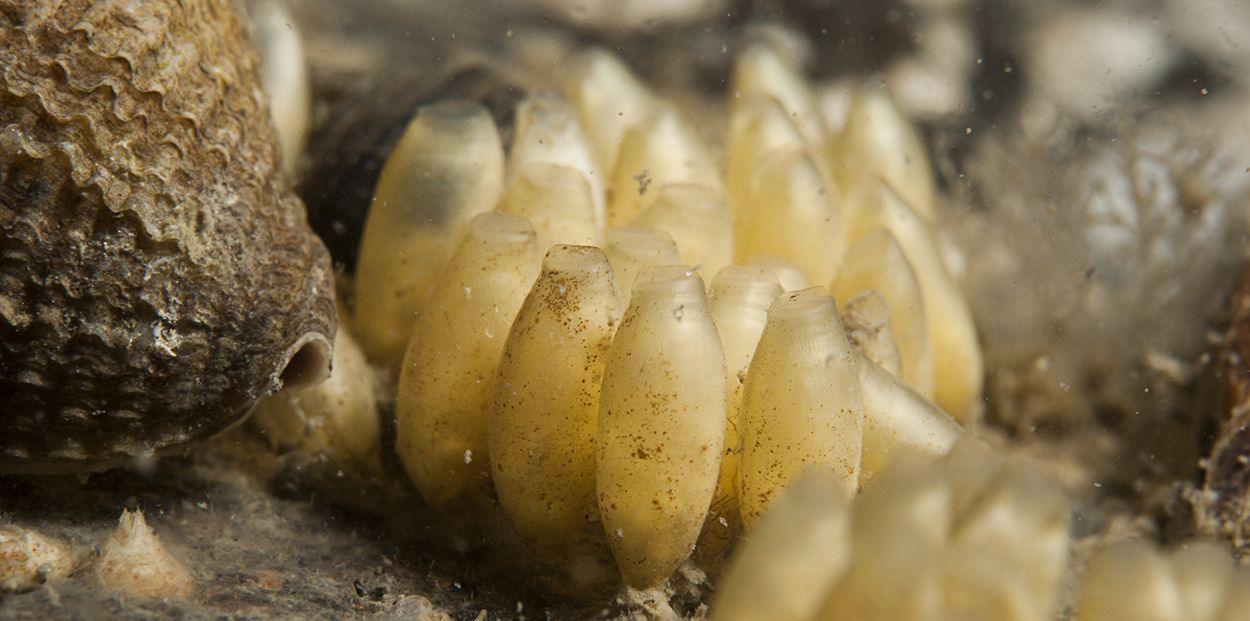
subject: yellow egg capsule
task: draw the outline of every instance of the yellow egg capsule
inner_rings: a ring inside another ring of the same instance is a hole
[[[774,153],[806,147],[804,139],[793,121],[775,99],[766,95],[756,95],[743,98],[735,102],[730,114],[726,152],[726,192],[735,212],[739,212],[750,196],[751,185],[755,177],[754,172],[767,157]]]
[[[1124,619],[1147,621],[1242,621],[1250,607],[1250,573],[1234,569],[1229,553],[1221,546],[1206,542],[1194,542],[1168,555],[1162,554],[1150,544],[1139,541],[1117,543],[1095,554],[1082,577],[1074,608],[1076,621],[1105,621]]]
[[[755,256],[746,265],[763,267],[773,272],[785,292],[799,291],[811,287],[811,282],[803,268],[774,257],[766,256]]]
[[[803,136],[809,146],[820,152],[824,151],[827,140],[827,132],[813,96],[800,70],[774,49],[764,44],[755,44],[742,51],[736,60],[733,76],[733,92],[736,97],[745,99],[754,96],[766,96],[775,99]]]
[[[903,202],[894,191],[874,180],[871,191],[858,190],[853,194],[864,202],[853,209],[851,238],[857,242],[876,228],[884,228],[893,235],[919,283],[934,360],[934,401],[944,410],[965,425],[979,418],[981,410],[980,402],[984,377],[984,365],[971,312],[959,289],[946,270],[936,242],[923,220]]]
[[[940,568],[943,545],[950,528],[951,491],[933,460],[917,455],[902,455],[858,498],[854,508],[853,553],[852,566],[828,595],[816,620],[853,619],[860,621],[942,621],[943,597]]]
[[[577,110],[560,95],[553,93],[538,93],[526,97],[516,108],[514,135],[509,154],[507,178],[509,185],[533,164],[547,164],[561,166],[578,172],[585,183],[592,203],[589,221],[581,226],[593,226],[595,231],[602,231],[606,228],[605,180],[590,143],[579,122]],[[576,212],[568,214],[584,220],[580,204]],[[557,243],[575,244],[582,242],[562,241]],[[540,227],[535,223],[541,239],[543,233]],[[539,245],[540,249],[545,252],[549,246]]]
[[[867,178],[876,178],[895,188],[907,203],[928,222],[935,218],[936,193],[932,168],[923,143],[915,129],[894,103],[888,92],[882,88],[866,85],[852,90],[845,123],[834,148],[833,165],[836,179],[845,188],[851,188]]]
[[[877,292],[885,301],[890,313],[890,326],[899,351],[903,381],[926,398],[932,398],[934,390],[934,355],[928,327],[928,319],[919,280],[894,236],[885,228],[877,228],[863,235],[851,247],[831,287],[832,294],[839,300],[848,301],[861,292],[871,290]]]
[[[1197,541],[1188,543],[1170,554],[1170,560],[1177,585],[1180,591],[1184,607],[1190,619],[1215,621],[1226,607],[1232,589],[1236,587],[1235,580],[1237,571],[1234,567],[1231,555],[1222,545],[1209,541]]]
[[[725,441],[717,487],[707,522],[699,544],[701,556],[714,556],[725,548],[740,522],[740,512],[735,490],[741,447],[739,442],[742,398],[746,375],[766,322],[768,307],[783,292],[773,272],[766,268],[750,266],[729,266],[716,273],[709,291],[709,307],[720,337],[726,360],[727,381]]]
[[[336,335],[330,377],[320,384],[284,390],[261,401],[249,420],[263,431],[272,445],[283,448],[299,448],[313,455],[323,454],[329,456],[342,469],[368,475],[381,474],[381,423],[378,411],[374,373],[360,348],[345,327],[347,322],[340,318]]]
[[[724,438],[726,381],[723,350],[708,308],[702,280],[684,265],[643,269],[633,290],[633,295],[610,350],[601,392],[597,462],[598,504],[609,544],[626,583],[639,589],[660,584],[689,556],[703,524],[716,484]]]
[[[592,188],[583,174],[575,169],[560,165],[535,162],[527,165],[512,179],[497,208],[499,212],[523,216],[530,221],[537,235],[536,247],[543,252],[558,244],[587,245],[601,246],[603,242],[602,230],[596,225]]]
[[[625,132],[648,118],[657,104],[655,97],[616,56],[603,49],[590,49],[579,54],[570,64],[564,81],[566,98],[576,107],[602,171],[614,171]]]
[[[595,514],[595,443],[601,384],[609,346],[621,314],[610,267],[602,251],[593,247],[557,245],[548,252],[540,275],[521,308],[509,334],[496,381],[489,439],[493,478],[500,503],[516,530],[546,556],[560,556],[576,543]]]
[[[680,263],[680,256],[673,238],[665,231],[652,228],[625,227],[608,231],[607,236],[606,255],[613,268],[615,281],[622,299],[628,298],[638,274],[643,268],[652,266],[675,265]]]
[[[510,327],[533,282],[538,261],[533,230],[524,218],[491,212],[475,218],[467,236],[436,286],[428,306],[418,316],[403,367],[396,407],[396,447],[408,473],[423,497],[435,506],[445,506],[461,500],[475,500],[489,481],[487,440],[495,378]]]
[[[895,378],[901,377],[901,364],[899,350],[894,338],[890,323],[890,312],[883,298],[875,291],[868,290],[854,296],[844,302],[841,312],[845,330],[854,348],[868,359]]]
[[[966,435],[962,427],[950,417],[869,359],[861,358],[857,368],[864,409],[864,432],[861,465],[861,482],[867,485],[891,460],[899,451],[910,450],[933,456],[946,455]]]
[[[733,261],[733,221],[731,213],[720,190],[692,184],[674,184],[660,188],[657,198],[632,222],[631,226],[660,229],[670,234],[677,246],[680,256],[680,263],[697,267],[701,273],[716,274]]]
[[[1180,591],[1173,578],[1172,569],[1168,561],[1147,543],[1136,541],[1113,546],[1097,553],[1088,564],[1076,602],[1076,618],[1080,621],[1108,621],[1132,619],[1136,621],[1181,621],[1186,619]]]
[[[414,319],[431,295],[432,289],[458,244],[470,220],[479,213],[493,209],[503,189],[504,155],[498,131],[487,109],[473,103],[448,102],[423,107],[414,117],[385,163],[378,180],[362,236],[355,283],[355,327],[362,346],[371,359],[397,369],[404,354]]]
[[[791,150],[774,154],[764,160],[756,171],[749,197],[737,215],[734,232],[737,262],[745,262],[760,256],[775,257],[802,267],[813,282],[831,283],[846,251],[847,238],[836,187],[822,170],[817,161],[808,150]]]
[[[616,165],[612,176],[610,198],[608,205],[608,223],[610,227],[625,226],[640,214],[655,198],[666,185],[681,183],[698,185],[718,190],[723,188],[716,160],[703,141],[691,120],[673,105],[665,104],[657,107],[653,114],[643,123],[630,128],[624,135]]]
[[[1067,563],[1069,543],[1068,525],[1070,517],[1068,503],[1059,489],[1041,474],[1019,463],[1008,463],[978,495],[976,501],[965,511],[955,515],[943,570],[946,614],[948,618],[1012,621],[1048,621],[1057,618],[1062,573]]]
[[[858,381],[857,356],[844,333],[834,301],[821,286],[781,295],[769,308],[767,322],[747,374],[742,407],[742,451],[738,479],[738,493],[744,521],[749,528],[778,496],[807,466],[834,472],[849,497],[858,487],[864,428],[864,409]]]
[[[847,567],[852,547],[850,508],[839,482],[827,472],[807,472],[779,497],[775,507],[763,517],[750,538],[736,553],[734,562],[719,587],[711,609],[713,621],[808,621],[814,618],[825,595]]]

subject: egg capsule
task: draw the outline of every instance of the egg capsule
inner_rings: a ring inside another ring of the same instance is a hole
[[[844,323],[844,328],[854,348],[869,360],[896,378],[901,377],[901,364],[899,351],[890,326],[890,312],[884,300],[877,292],[869,290],[852,297],[844,303],[841,316]]]
[[[375,375],[359,346],[345,327],[347,323],[340,318],[337,330],[330,377],[320,384],[284,390],[261,401],[249,420],[262,431],[273,446],[284,449],[299,449],[313,455],[329,456],[340,469],[367,475],[381,474],[381,423],[378,411]]]
[[[799,291],[811,287],[811,281],[803,268],[774,257],[766,256],[755,256],[746,265],[763,267],[771,271],[776,277],[781,285],[784,292]]]
[[[404,354],[414,319],[431,295],[434,286],[474,215],[493,209],[503,189],[504,155],[498,131],[488,111],[477,104],[447,101],[422,108],[412,120],[386,162],[377,182],[361,242],[355,283],[355,327],[362,346],[371,359],[397,369]]]
[[[536,232],[536,247],[544,252],[557,244],[602,246],[603,242],[602,230],[596,225],[595,206],[592,187],[583,173],[567,166],[536,162],[527,165],[511,180],[497,208],[499,212],[522,216],[530,221]]]
[[[1076,601],[1076,618],[1080,621],[1107,621],[1125,619],[1144,621],[1180,621],[1187,618],[1184,613],[1181,593],[1173,578],[1171,566],[1166,559],[1146,543],[1134,541],[1113,546],[1095,554],[1087,566]]]
[[[835,177],[844,188],[851,188],[868,178],[880,179],[897,190],[906,202],[926,221],[932,221],[935,216],[936,192],[931,163],[918,133],[897,107],[886,89],[866,85],[852,90],[843,128],[837,140],[832,161]]]
[[[1062,575],[1067,563],[1069,542],[1068,525],[1070,513],[1067,501],[1052,482],[1024,464],[1012,462],[1000,470],[964,512],[956,513],[943,568],[946,613],[948,618],[993,619],[1004,621],[1045,621],[1057,618]]]
[[[507,181],[511,187],[516,178],[534,164],[547,164],[560,166],[577,171],[585,182],[591,203],[590,220],[581,226],[593,226],[595,231],[602,231],[606,228],[605,180],[588,138],[580,125],[577,109],[557,93],[539,93],[527,97],[517,106],[513,139],[509,153]],[[570,217],[585,218],[579,206],[576,213],[569,213]],[[533,223],[541,239],[543,232],[539,224]],[[582,242],[568,240],[554,243],[577,244]],[[540,244],[539,248],[545,252],[550,247]]]
[[[920,288],[934,360],[934,400],[941,408],[966,425],[980,417],[984,366],[971,313],[960,291],[946,270],[936,243],[921,217],[912,211],[891,189],[873,180],[853,194],[860,203],[853,211],[851,238],[857,242],[875,229],[884,228],[892,234],[908,263],[913,269]]]
[[[631,226],[660,229],[670,234],[677,246],[680,256],[680,263],[698,267],[704,274],[716,274],[733,260],[733,224],[732,215],[721,191],[708,187],[690,184],[674,184],[660,188],[656,199],[632,222]]]
[[[1250,618],[1250,572],[1240,571],[1230,580],[1225,601],[1219,615],[1215,617],[1216,621],[1237,621]]]
[[[726,384],[723,348],[708,309],[703,281],[685,265],[646,268],[639,274],[629,305],[610,349],[601,391],[597,456],[597,499],[609,544],[627,585],[639,588],[654,586],[666,579],[689,555],[698,536],[714,492],[724,440]]]
[[[739,440],[743,389],[748,369],[766,322],[768,306],[783,292],[774,274],[766,268],[749,266],[729,266],[716,273],[709,291],[709,308],[721,340],[726,362],[727,380],[725,440],[718,481],[708,518],[699,542],[700,556],[713,557],[723,550],[738,527],[740,511],[735,490],[741,448]]]
[[[868,232],[853,243],[831,287],[832,292],[836,299],[848,301],[861,292],[869,290],[877,292],[884,300],[889,310],[891,330],[899,351],[903,381],[926,398],[932,398],[934,389],[934,357],[922,291],[917,276],[894,236],[885,228],[877,228]]]
[[[805,150],[791,150],[774,154],[763,161],[756,171],[750,194],[737,216],[734,233],[737,262],[746,262],[757,256],[770,256],[801,266],[814,283],[832,282],[846,249],[846,231],[842,218],[836,187],[823,171],[811,153]]]
[[[1220,545],[1209,541],[1194,541],[1170,553],[1169,558],[1184,607],[1190,619],[1203,620],[1216,620],[1225,608],[1232,588],[1235,584],[1235,569],[1229,552]]]
[[[950,528],[951,491],[933,460],[916,455],[905,455],[896,460],[857,500],[854,508],[853,555],[851,566],[826,599],[818,619],[855,619],[865,621],[938,621],[942,619],[943,599],[940,566],[943,545]]]
[[[654,96],[617,57],[605,50],[596,48],[581,52],[570,64],[564,80],[566,97],[578,110],[580,119],[595,152],[600,169],[606,171],[614,171],[625,131],[647,119],[658,102]]]
[[[747,542],[736,553],[735,560],[719,587],[711,609],[713,621],[807,621],[814,619],[824,596],[845,570],[852,550],[850,507],[839,482],[827,472],[807,472],[779,497],[774,509],[763,517]]]
[[[665,104],[657,107],[652,115],[643,123],[632,127],[624,134],[611,181],[610,199],[608,203],[608,224],[612,227],[626,226],[654,200],[660,189],[671,184],[694,184],[717,190],[723,189],[716,161],[698,133],[690,119],[673,105]]]
[[[793,122],[809,146],[823,152],[827,139],[827,131],[817,107],[813,95],[799,69],[773,48],[762,44],[755,44],[740,52],[735,64],[732,80],[732,91],[737,97],[745,99],[755,96],[767,96],[778,102],[785,113]]]
[[[742,450],[737,486],[743,520],[749,529],[784,488],[806,467],[828,470],[836,475],[848,497],[858,488],[864,429],[864,408],[859,386],[856,355],[842,328],[835,302],[822,287],[815,287],[780,296],[769,308],[766,324],[748,371],[741,410]]]
[[[1146,542],[1130,541],[1113,544],[1094,555],[1081,578],[1074,608],[1077,621],[1108,621],[1112,619],[1139,619],[1145,621],[1228,621],[1244,619],[1250,600],[1250,574],[1234,569],[1228,552],[1218,545],[1199,540],[1166,556]]]
[[[652,266],[675,265],[680,263],[680,256],[673,238],[665,231],[652,228],[624,227],[608,231],[607,236],[606,255],[613,268],[615,281],[622,298],[627,298],[634,284],[638,274],[643,268]]]
[[[270,104],[270,114],[277,133],[284,169],[289,177],[294,178],[307,138],[311,122],[312,94],[302,36],[288,10],[277,0],[257,0],[247,4],[247,11],[252,27],[252,39],[262,57],[261,80]]]
[[[400,379],[396,410],[396,446],[407,472],[424,498],[433,505],[446,506],[462,500],[475,501],[488,481],[488,433],[495,378],[509,330],[533,282],[538,261],[533,230],[524,218],[491,212],[475,218],[466,237],[437,284],[427,306],[417,317]]]
[[[933,456],[945,455],[953,449],[958,441],[966,435],[961,426],[929,401],[900,382],[895,377],[869,359],[861,358],[857,367],[864,409],[863,451],[861,461],[861,482],[866,485],[884,468],[899,451],[910,450]]]
[[[594,247],[557,245],[546,254],[542,271],[518,313],[508,337],[495,386],[489,438],[492,473],[500,504],[518,532],[544,555],[558,557],[572,548],[595,516],[595,449],[601,385],[608,349],[621,314],[609,263],[600,249]]]
[[[760,95],[741,97],[731,109],[726,150],[726,193],[735,211],[739,211],[749,198],[755,171],[770,154],[806,147],[803,136],[782,107],[772,96]]]

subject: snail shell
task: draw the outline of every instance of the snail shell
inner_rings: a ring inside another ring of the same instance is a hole
[[[258,76],[258,59],[230,0],[132,1],[117,0],[0,0],[0,471],[67,471],[97,468],[158,453],[219,431],[244,416],[257,399],[285,384],[318,381],[328,370],[335,316],[331,267],[326,249],[309,229],[300,202],[288,189]]]

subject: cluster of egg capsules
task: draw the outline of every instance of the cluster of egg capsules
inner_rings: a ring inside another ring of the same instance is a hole
[[[573,62],[565,96],[532,94],[518,105],[511,149],[505,157],[498,130],[485,109],[471,103],[439,103],[421,109],[383,168],[365,228],[357,270],[354,325],[371,359],[402,362],[396,408],[397,447],[408,473],[427,502],[447,507],[493,493],[515,529],[541,553],[562,555],[601,528],[628,584],[642,588],[663,581],[689,555],[710,513],[723,541],[742,518],[748,526],[805,466],[836,471],[850,495],[900,441],[943,452],[961,432],[957,423],[926,400],[932,395],[950,412],[973,412],[981,370],[969,314],[943,267],[925,222],[891,188],[893,178],[924,202],[933,200],[926,157],[910,129],[884,96],[867,89],[852,102],[843,144],[830,138],[800,75],[770,48],[759,47],[738,60],[725,175],[689,117],[649,92],[613,57],[593,52]],[[856,303],[850,311],[868,318],[859,332],[888,371],[857,355],[829,292],[807,282],[826,284],[844,300],[871,289],[880,297]],[[874,147],[920,164],[924,189],[888,158],[871,155]],[[895,144],[858,146],[874,124],[894,125]],[[854,171],[833,166],[833,150],[870,153]],[[866,188],[854,208],[834,180],[835,173]],[[955,381],[943,369],[972,371]],[[796,283],[780,284],[777,265]],[[699,273],[711,275],[711,295]]]
[[[1250,618],[1250,572],[1235,569],[1226,548],[1210,542],[1191,542],[1166,555],[1143,541],[1120,541],[1099,548],[1077,578],[1068,573],[1071,513],[1065,495],[1037,467],[1019,459],[1009,459],[975,439],[963,439],[946,457],[901,454],[850,504],[837,491],[836,482],[822,472],[806,473],[782,495],[740,548],[719,587],[710,611],[713,621],[819,621],[843,619],[862,621],[1043,621],[1064,618],[1080,621],[1235,621]]]
[[[735,67],[723,169],[686,113],[652,93],[606,51],[587,51],[570,63],[563,94],[533,93],[519,104],[508,151],[488,110],[469,102],[437,102],[417,112],[381,171],[360,248],[352,313],[343,312],[332,376],[326,384],[269,399],[255,418],[274,438],[290,438],[368,471],[380,471],[377,408],[370,362],[397,374],[396,447],[414,485],[429,503],[452,512],[497,503],[516,532],[546,561],[575,565],[580,554],[606,544],[629,587],[661,585],[697,546],[699,559],[715,558],[741,530],[753,534],[719,588],[718,618],[1045,619],[1053,612],[1067,551],[1067,507],[1058,491],[1022,467],[1007,468],[979,448],[960,448],[939,466],[917,467],[914,456],[886,469],[897,454],[942,455],[969,444],[962,427],[978,417],[983,368],[972,320],[930,230],[938,201],[922,143],[885,93],[867,85],[851,90],[841,119],[826,119],[799,71],[766,45],[743,51]],[[895,589],[919,589],[914,607],[902,609]],[[866,488],[850,519],[847,500]]]

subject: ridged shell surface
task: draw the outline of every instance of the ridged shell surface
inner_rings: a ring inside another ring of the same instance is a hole
[[[227,0],[0,0],[0,471],[70,471],[103,467],[164,451],[218,431],[245,415],[256,400],[284,384],[312,381],[326,373],[334,328],[333,283],[328,253],[308,227],[301,203],[288,189],[258,77],[258,63],[234,4]]]

